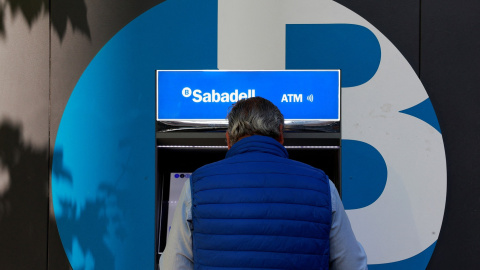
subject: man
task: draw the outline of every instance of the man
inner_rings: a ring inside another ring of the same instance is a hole
[[[236,102],[228,115],[229,122],[226,137],[229,150],[225,159],[199,168],[192,175],[190,181],[186,183],[180,197],[165,250],[160,259],[160,270],[182,269],[356,269],[367,269],[367,260],[363,248],[356,240],[335,186],[322,171],[305,164],[288,159],[288,154],[283,145],[283,134],[284,118],[278,108],[269,101],[260,97],[254,97]]]

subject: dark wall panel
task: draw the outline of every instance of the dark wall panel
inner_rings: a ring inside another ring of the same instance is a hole
[[[48,145],[49,65],[49,26],[48,1],[7,1],[0,3],[0,269],[40,269],[46,269],[48,208],[48,161],[49,149]]]
[[[47,220],[48,216],[48,149],[35,149],[22,139],[21,125],[4,119],[0,125],[0,166],[9,172],[10,183],[7,191],[0,196],[0,269],[46,269]]]
[[[447,202],[441,231],[437,245],[429,265],[429,269],[476,269],[480,263],[480,245],[480,235],[478,231],[480,223],[480,168],[477,164],[480,160],[480,123],[478,119],[480,115],[480,93],[479,89],[480,81],[479,71],[480,67],[480,1],[423,0],[422,4],[421,45],[421,79],[430,95],[432,103],[435,108],[444,139],[447,163]]]

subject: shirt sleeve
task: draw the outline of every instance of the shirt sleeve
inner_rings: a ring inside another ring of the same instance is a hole
[[[190,228],[190,223],[192,218],[191,209],[191,200],[190,181],[186,181],[182,190],[174,215],[172,222],[171,229],[168,236],[166,247],[160,258],[159,265],[159,270],[193,270],[192,234]]]
[[[330,269],[335,270],[349,269],[362,270],[367,269],[367,256],[361,244],[357,241],[348,218],[337,190],[332,181],[330,181],[332,208],[332,224],[330,232]]]

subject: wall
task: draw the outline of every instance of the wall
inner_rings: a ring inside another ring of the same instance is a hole
[[[0,228],[1,264],[3,269],[29,269],[33,265],[47,265],[47,225],[49,216],[48,199],[49,119],[49,24],[48,5],[39,2],[37,6],[26,6],[21,3],[14,4],[3,1],[0,10],[0,82]]]
[[[101,58],[107,50],[101,51],[105,44],[130,22],[157,4],[170,5],[169,9],[177,8],[177,14],[164,14],[166,25],[175,26],[206,20],[196,11],[190,11],[174,1],[121,1],[60,0],[51,2],[33,1],[26,3],[5,0],[0,9],[0,56],[1,60],[0,89],[0,244],[3,251],[0,260],[4,269],[69,269],[68,254],[75,269],[121,269],[120,265],[139,264],[153,267],[154,261],[146,254],[140,257],[123,254],[136,248],[126,245],[135,234],[135,225],[118,222],[118,218],[128,223],[136,217],[131,212],[128,200],[131,194],[121,192],[128,189],[131,181],[139,181],[145,176],[136,174],[137,179],[127,180],[120,174],[104,176],[119,179],[120,187],[116,189],[102,187],[102,195],[75,205],[72,200],[67,217],[56,221],[73,229],[63,234],[77,236],[61,244],[52,208],[50,179],[66,179],[65,186],[76,187],[79,178],[66,149],[53,151],[68,103],[75,88],[82,89],[78,82],[96,55]],[[478,159],[478,123],[474,117],[479,114],[477,103],[479,96],[475,87],[480,79],[476,75],[480,58],[478,50],[478,11],[480,5],[469,1],[415,1],[389,2],[373,0],[351,2],[339,0],[338,2],[362,17],[382,34],[399,50],[421,82],[435,110],[442,136],[446,160],[446,205],[439,236],[428,264],[428,269],[473,269],[478,263],[478,245],[479,201],[477,196],[479,171],[475,164]],[[218,56],[211,56],[209,48],[217,49],[215,42],[206,41],[183,48],[192,53],[173,55],[166,53],[173,48],[162,47],[165,53],[158,52],[159,61],[158,68],[226,68],[229,60],[221,57],[227,54],[220,45]],[[66,122],[72,138],[86,137],[84,119],[97,121],[101,124],[108,112],[103,112],[97,115],[77,115],[78,121]],[[164,32],[169,28],[158,25],[159,32],[163,37],[179,47],[193,41],[190,37],[197,32],[186,26],[178,33]],[[133,122],[140,117],[133,110],[125,114],[131,118],[108,127],[117,131],[134,126]],[[137,157],[138,153],[130,149],[135,143],[118,139],[118,143],[112,146],[115,150],[126,145],[125,156]],[[283,68],[275,60],[259,63],[257,68]],[[85,149],[84,155],[99,155],[100,148]],[[112,159],[121,163],[113,166],[132,166],[132,160]],[[131,55],[120,59],[128,62],[144,56]],[[101,100],[93,97],[86,107],[92,108]],[[411,261],[411,265],[424,267],[425,261]],[[382,269],[401,269],[400,265],[390,264]],[[198,9],[211,5],[215,5],[215,1],[205,1]],[[152,185],[151,178],[139,185],[147,188]],[[101,81],[100,89],[108,86],[108,81]],[[126,174],[133,173],[134,168],[126,168]],[[105,213],[105,219],[99,218],[98,213]],[[234,63],[236,68],[242,68],[241,63]],[[272,12],[269,16],[273,18],[279,13]],[[72,112],[81,112],[84,108],[78,108]],[[91,131],[93,136],[102,129]],[[98,224],[90,224],[95,217]],[[247,10],[250,15],[256,10]]]

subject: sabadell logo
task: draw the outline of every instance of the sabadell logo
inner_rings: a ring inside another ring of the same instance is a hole
[[[210,90],[212,91],[203,93],[202,90],[198,89],[192,91],[190,87],[186,87],[182,89],[182,94],[185,98],[189,98],[193,95],[192,101],[197,103],[202,102],[207,103],[212,102],[216,103],[220,102],[225,103],[232,103],[242,99],[246,99],[251,97],[255,97],[255,89],[249,89],[245,92],[241,92],[237,89],[230,93],[226,92],[218,92],[214,89]]]

